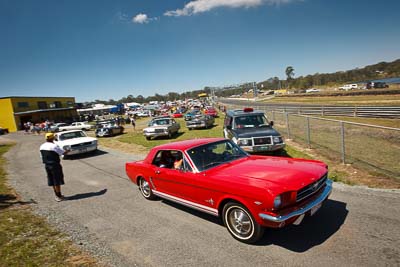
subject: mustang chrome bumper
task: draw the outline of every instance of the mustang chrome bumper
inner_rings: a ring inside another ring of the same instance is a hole
[[[327,199],[330,194],[332,190],[332,181],[328,179],[327,179],[325,188],[318,198],[309,203],[308,203],[299,209],[285,215],[274,216],[262,213],[259,213],[259,215],[262,219],[267,220],[273,222],[280,223],[285,221],[293,217],[297,216],[302,215],[311,210],[315,207],[319,207],[322,203],[323,201]]]

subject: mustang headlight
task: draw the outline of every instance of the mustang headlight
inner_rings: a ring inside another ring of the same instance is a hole
[[[273,142],[276,143],[281,143],[282,142],[282,138],[278,136],[274,136],[273,138]]]
[[[274,202],[274,208],[276,209],[280,207],[282,203],[281,195],[279,195],[275,197]]]

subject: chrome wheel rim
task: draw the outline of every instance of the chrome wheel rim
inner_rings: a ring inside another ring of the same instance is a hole
[[[146,180],[142,179],[140,181],[140,189],[143,195],[143,196],[148,197],[150,196],[151,190],[149,184]]]
[[[245,238],[250,236],[253,231],[253,223],[251,219],[247,213],[243,210],[239,208],[235,207],[233,207],[228,213],[227,219],[228,225],[231,230],[237,237],[241,238]]]

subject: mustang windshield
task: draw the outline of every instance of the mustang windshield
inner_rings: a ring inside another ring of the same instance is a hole
[[[196,167],[199,171],[203,171],[208,169],[225,163],[230,162],[239,158],[247,157],[248,154],[230,140],[224,140],[196,147],[187,151],[192,160]]]

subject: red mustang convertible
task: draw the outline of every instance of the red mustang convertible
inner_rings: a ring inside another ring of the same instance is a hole
[[[300,224],[305,215],[313,215],[328,197],[332,189],[332,182],[327,177],[327,165],[321,161],[276,157],[249,155],[233,142],[227,139],[217,138],[207,138],[176,142],[154,147],[143,161],[126,163],[126,172],[129,177],[139,188],[142,195],[147,199],[159,197],[220,217],[231,235],[238,240],[247,243],[254,243],[262,237],[265,227],[281,227],[291,224]]]

